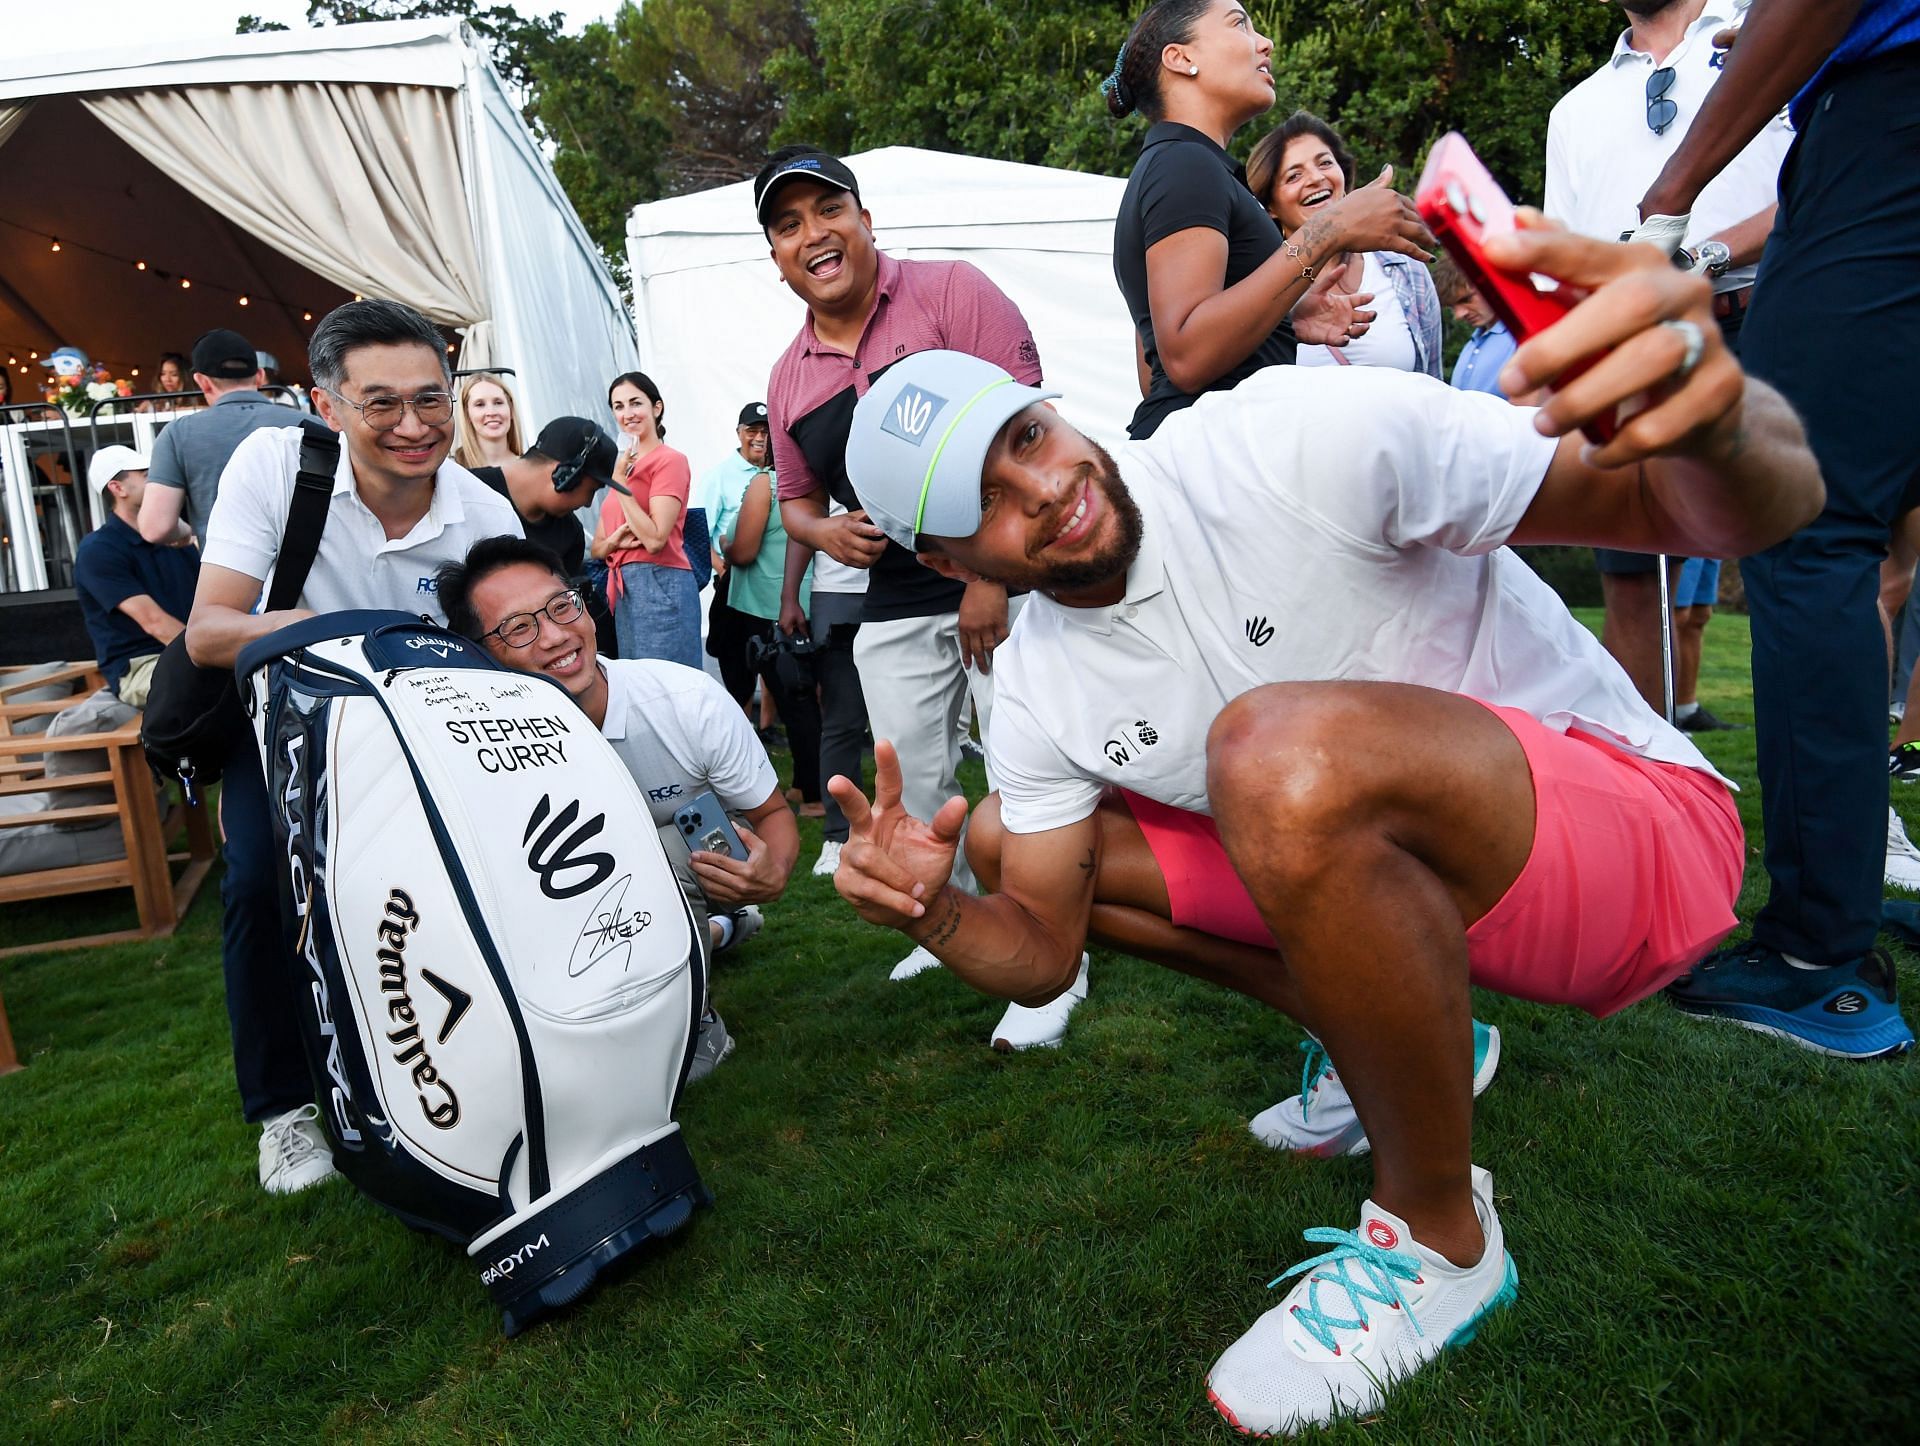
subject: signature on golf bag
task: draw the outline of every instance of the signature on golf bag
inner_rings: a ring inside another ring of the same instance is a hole
[[[603,1267],[649,1237],[670,1234],[710,1199],[672,1115],[691,1060],[705,987],[693,920],[632,777],[588,718],[549,680],[502,669],[477,645],[400,613],[350,612],[309,619],[254,643],[238,660],[284,860],[284,920],[296,965],[302,1030],[336,1167],[367,1195],[408,1222],[465,1245],[512,1333],[583,1294]]]

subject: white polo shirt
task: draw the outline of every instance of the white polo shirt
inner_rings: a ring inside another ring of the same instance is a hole
[[[1522,709],[1555,731],[1582,730],[1642,756],[1712,772],[1694,744],[1647,708],[1620,667],[1532,570],[1503,544],[1536,496],[1556,444],[1532,430],[1533,413],[1486,394],[1458,392],[1427,376],[1383,369],[1272,367],[1171,417],[1150,440],[1125,445],[1115,460],[1144,517],[1144,539],[1121,603],[1098,609],[1068,608],[1036,592],[994,657],[995,698],[986,751],[1008,828],[1023,834],[1063,826],[1091,815],[1105,786],[1118,785],[1173,807],[1209,814],[1205,746],[1210,725],[1229,701],[1261,683],[1340,679],[1414,683]]]
[[[1628,46],[1628,31],[1621,34],[1608,61],[1554,105],[1548,127],[1544,211],[1576,232],[1610,241],[1639,226],[1638,204],[1680,144],[1721,71],[1713,66],[1712,36],[1741,16],[1746,4],[1711,0],[1677,47],[1661,62]],[[1691,246],[1766,208],[1777,199],[1778,173],[1794,135],[1782,111],[1701,192],[1692,211],[1686,243]],[[1676,119],[1658,136],[1646,124],[1648,78],[1662,65],[1676,71],[1666,96],[1678,106]],[[1753,284],[1755,266],[1730,270],[1714,283],[1716,291],[1738,289]]]
[[[433,573],[441,564],[462,560],[472,543],[498,534],[525,535],[511,504],[450,459],[436,472],[429,510],[402,539],[388,539],[384,526],[357,494],[349,450],[343,440],[333,492],[317,555],[296,605],[320,613],[373,608],[395,609],[445,622]],[[262,597],[268,594],[296,483],[301,427],[280,427],[258,430],[241,441],[224,469],[202,546],[202,560],[262,580]]]
[[[611,742],[643,794],[657,827],[670,824],[676,811],[710,788],[729,813],[743,813],[764,803],[778,790],[778,776],[741,708],[717,682],[701,671],[668,661],[598,659],[608,686],[607,712],[600,732]]]

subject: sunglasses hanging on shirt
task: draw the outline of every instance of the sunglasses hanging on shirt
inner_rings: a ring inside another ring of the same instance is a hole
[[[1674,84],[1676,73],[1672,67],[1659,67],[1648,77],[1645,90],[1647,125],[1655,135],[1662,135],[1678,116],[1678,104],[1667,96]]]

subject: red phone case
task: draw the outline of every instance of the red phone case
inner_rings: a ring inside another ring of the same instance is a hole
[[[1432,148],[1414,197],[1419,213],[1462,271],[1518,341],[1524,341],[1558,322],[1581,299],[1577,294],[1539,290],[1527,276],[1493,267],[1481,254],[1484,237],[1515,229],[1514,206],[1460,132],[1449,132]],[[1597,443],[1612,439],[1618,419],[1611,414],[1590,421],[1583,430]],[[1570,380],[1593,364],[1593,358],[1563,373],[1560,381]]]

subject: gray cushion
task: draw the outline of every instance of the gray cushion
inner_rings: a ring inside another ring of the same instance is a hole
[[[20,690],[7,695],[6,701],[11,704],[48,701],[72,696],[75,687],[71,682],[63,681],[54,684]],[[7,682],[15,683],[53,675],[70,665],[60,662],[52,662],[8,670],[5,676]],[[33,734],[47,731],[53,715],[43,714],[15,721],[11,722],[11,731],[17,735]]]

